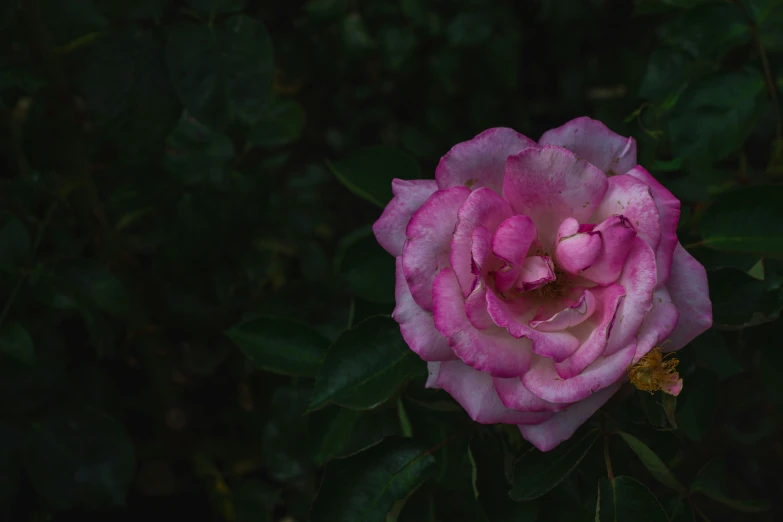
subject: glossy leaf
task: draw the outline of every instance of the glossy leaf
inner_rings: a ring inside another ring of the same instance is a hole
[[[727,494],[725,485],[727,478],[727,472],[725,464],[722,460],[717,459],[711,461],[700,470],[698,475],[691,484],[691,491],[700,493],[711,499],[735,510],[750,513],[757,513],[769,510],[771,506],[766,500],[740,500],[732,498],[732,494]]]
[[[598,501],[596,507],[595,522],[668,522],[668,516],[658,500],[647,487],[633,478],[626,476],[619,476],[612,481],[603,478],[599,480],[598,491]]]
[[[733,251],[766,254],[783,254],[783,235],[778,224],[783,217],[783,186],[753,186],[729,193],[719,199],[708,208],[701,220],[701,232],[704,244],[712,248]]]
[[[229,329],[226,333],[256,367],[272,372],[286,375],[315,376],[329,346],[329,341],[306,325],[292,320],[267,316],[260,316],[238,324]]]
[[[644,443],[634,436],[624,432],[619,432],[619,435],[639,458],[645,466],[656,479],[663,484],[677,491],[682,492],[687,490],[673,475],[666,464]]]
[[[509,494],[515,501],[525,501],[537,498],[548,492],[568,476],[579,464],[596,441],[599,435],[595,430],[589,430],[562,443],[554,449],[548,452],[541,452],[532,448],[514,462],[513,486]]]
[[[401,336],[397,323],[389,317],[377,316],[366,320],[354,328],[343,333],[330,348],[319,370],[310,403],[310,411],[319,408],[330,402],[354,409],[370,409],[389,399],[402,383],[415,372],[424,371],[424,366],[420,359],[408,348]]]
[[[171,28],[167,48],[167,60],[175,89],[186,109],[200,121],[211,126],[221,128],[234,121],[249,125],[255,124],[262,118],[270,98],[273,74],[272,49],[268,33],[262,24],[243,15],[237,15],[218,25],[211,27],[183,21]]]
[[[328,466],[312,510],[311,517],[312,522],[384,522],[395,501],[402,499],[431,476],[434,465],[434,459],[427,449],[408,439],[391,438],[355,457],[333,462]]]
[[[369,228],[361,230],[359,235],[353,235],[346,239],[340,262],[339,269],[354,294],[362,299],[375,303],[394,303],[394,259],[380,246]]]
[[[405,179],[418,179],[421,173],[419,165],[413,158],[398,150],[380,146],[375,146],[358,150],[342,160],[329,165],[333,173],[342,184],[357,196],[362,198],[382,208],[392,199],[391,183],[394,178]]]

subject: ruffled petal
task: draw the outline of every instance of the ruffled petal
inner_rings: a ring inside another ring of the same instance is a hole
[[[437,384],[451,395],[465,410],[474,421],[484,424],[533,424],[543,422],[551,417],[552,412],[522,412],[506,408],[502,403],[495,390],[492,377],[488,374],[478,371],[459,361],[441,362]]]
[[[433,297],[435,326],[441,334],[448,338],[450,347],[463,362],[478,370],[500,377],[516,377],[525,372],[529,367],[532,356],[531,343],[528,339],[517,339],[510,336],[503,328],[491,328],[484,330],[478,330],[470,323],[466,315],[461,289],[453,269],[447,268],[438,273],[433,288]]]
[[[645,355],[656,346],[661,346],[675,328],[678,322],[679,313],[669,294],[668,290],[664,287],[656,290],[653,295],[652,308],[645,316],[641,327],[637,335],[637,347],[633,362],[636,363]]]
[[[630,170],[627,174],[640,180],[648,185],[657,206],[660,218],[661,239],[656,252],[656,260],[658,271],[658,287],[662,286],[668,280],[674,253],[678,240],[676,232],[680,214],[680,201],[667,189],[656,180],[650,173],[639,165]]]
[[[485,131],[468,141],[457,144],[441,159],[435,173],[435,177],[438,187],[442,189],[458,186],[467,186],[473,189],[488,187],[500,194],[502,187],[507,157],[526,148],[538,146],[535,142],[511,129],[507,128],[493,128]]]
[[[402,335],[409,347],[425,361],[440,361],[458,359],[449,347],[447,339],[439,333],[435,327],[432,314],[424,310],[416,303],[412,297],[403,273],[401,257],[396,257],[396,283],[395,292],[396,306],[391,316],[399,323]]]
[[[425,384],[425,388],[432,388],[436,389],[441,388],[437,385],[437,381],[439,374],[441,362],[427,362],[428,373],[428,377]]]
[[[577,158],[571,151],[555,146],[547,145],[541,148],[529,148],[508,158],[503,186],[503,197],[509,201],[516,212],[530,216],[537,227],[539,238],[546,253],[550,253],[555,241],[558,227],[565,218],[572,217],[581,223],[589,218],[602,200],[607,186],[607,179],[603,172],[585,160]]]
[[[592,222],[599,222],[607,219],[615,215],[622,215],[630,221],[639,236],[647,242],[654,251],[658,248],[661,238],[661,220],[657,206],[649,186],[630,174],[626,174],[610,178],[607,191],[602,202],[591,219]]]
[[[611,354],[630,343],[641,326],[645,316],[652,309],[652,298],[656,282],[655,255],[646,242],[637,237],[634,241],[623,271],[617,282],[625,289],[626,295],[619,307],[606,350],[606,355]]]
[[[537,231],[531,218],[524,215],[514,215],[501,223],[495,232],[492,242],[492,250],[495,255],[501,259],[513,265],[520,265],[524,263],[528,252],[531,246],[537,237]]]
[[[528,390],[523,384],[520,378],[497,378],[493,378],[496,391],[501,401],[505,407],[515,410],[527,412],[555,412],[565,409],[569,405],[549,402],[542,399]]]
[[[403,248],[402,260],[405,277],[414,299],[425,310],[432,310],[432,284],[436,274],[443,268],[449,266],[449,255],[451,240],[460,207],[470,194],[470,190],[464,187],[455,187],[449,189],[437,191],[413,214],[406,230],[407,240]]]
[[[607,387],[555,414],[548,420],[534,426],[520,425],[519,427],[523,437],[541,451],[544,452],[552,450],[562,442],[569,439],[576,431],[582,425],[617,392],[621,385],[617,383]]]
[[[560,226],[558,230],[557,242],[555,248],[555,258],[558,268],[575,275],[591,267],[595,263],[602,251],[602,240],[600,232],[592,230],[580,232],[579,224],[572,218],[567,218]]]
[[[607,285],[616,281],[621,273],[636,236],[636,232],[632,224],[624,216],[616,215],[606,219],[589,233],[601,238],[601,247],[600,254],[590,266],[582,271],[580,275],[601,285]]]
[[[671,273],[666,286],[680,315],[677,325],[669,336],[670,342],[665,347],[666,351],[678,350],[683,347],[712,326],[712,308],[709,296],[706,272],[702,265],[678,243],[674,252]]]
[[[560,127],[547,131],[539,141],[539,145],[556,145],[571,150],[579,157],[585,159],[609,175],[623,174],[636,165],[636,142],[632,137],[626,138],[613,132],[601,122],[587,117],[581,117],[570,121]]]
[[[483,330],[496,326],[494,323],[487,310],[486,295],[487,289],[482,280],[478,280],[474,289],[465,301],[465,309],[466,315],[473,326],[478,329]]]
[[[620,284],[615,284],[608,287],[596,288],[591,290],[597,304],[594,312],[589,319],[577,327],[574,332],[583,335],[584,340],[575,352],[567,359],[554,365],[556,371],[561,378],[566,379],[573,378],[579,374],[605,352],[615,322],[619,307],[626,295],[625,289]]]
[[[386,251],[396,257],[402,255],[402,249],[406,239],[406,228],[411,217],[437,189],[437,184],[432,180],[410,180],[392,179],[393,198],[384,210],[381,216],[374,224],[372,228],[378,242]]]
[[[522,378],[523,383],[531,392],[548,401],[560,403],[581,401],[592,394],[613,384],[623,377],[635,354],[636,346],[635,340],[612,355],[600,357],[583,371],[579,374],[569,379],[563,379],[555,369],[553,362],[549,359],[541,357],[535,357],[530,369]]]
[[[548,332],[564,330],[579,325],[592,315],[596,307],[596,299],[590,290],[582,289],[577,289],[581,295],[575,302],[570,299],[555,299],[552,303],[542,307],[530,323],[530,326],[540,331]],[[557,310],[553,315],[552,310]]]
[[[545,332],[539,331],[529,326],[529,322],[534,317],[536,309],[521,298],[511,301],[506,301],[502,299],[493,292],[487,292],[487,309],[495,324],[506,329],[511,336],[520,339],[524,338],[532,341],[532,352],[538,355],[560,361],[569,357],[579,347],[579,340],[568,332]]]
[[[521,267],[517,284],[525,291],[530,291],[552,282],[555,280],[554,266],[550,258],[546,256],[532,256],[527,258]]]
[[[465,297],[471,292],[476,277],[471,270],[471,252],[473,231],[480,226],[486,228],[490,233],[495,231],[500,223],[512,215],[510,204],[489,188],[480,188],[471,193],[459,209],[457,222],[451,243],[450,258],[450,264],[456,273]]]

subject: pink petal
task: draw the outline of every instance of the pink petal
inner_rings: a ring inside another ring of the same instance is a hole
[[[435,173],[435,178],[439,188],[443,189],[458,186],[468,186],[473,189],[488,187],[500,194],[502,187],[507,157],[529,147],[538,147],[535,142],[509,128],[493,128],[485,131],[468,141],[457,144],[441,159]]]
[[[396,257],[396,283],[395,292],[396,306],[391,316],[399,323],[402,335],[409,347],[425,361],[435,361],[452,360],[458,358],[449,347],[447,339],[440,334],[435,327],[432,314],[424,310],[416,303],[412,297],[403,273],[401,257]]]
[[[594,393],[613,384],[623,377],[633,358],[637,343],[633,342],[612,355],[600,357],[577,376],[564,380],[555,369],[553,362],[549,359],[541,357],[535,357],[531,367],[522,378],[523,384],[532,392],[542,398],[551,402],[563,403],[580,401]]]
[[[579,427],[584,424],[622,385],[618,383],[607,387],[570,406],[565,410],[557,413],[550,419],[534,426],[520,425],[519,427],[523,437],[542,452],[550,451],[573,435]]]
[[[495,324],[505,328],[514,338],[525,338],[531,340],[533,353],[559,361],[567,358],[579,347],[579,340],[568,332],[541,332],[529,326],[529,322],[535,314],[535,308],[520,298],[514,301],[506,301],[497,296],[494,292],[487,292],[487,309]]]
[[[649,186],[654,200],[658,208],[660,219],[661,239],[656,252],[656,261],[658,269],[657,286],[662,286],[668,279],[675,249],[678,243],[676,232],[680,214],[680,201],[675,197],[648,172],[639,165],[630,170],[627,174],[641,180]]]
[[[536,225],[545,253],[549,253],[554,244],[558,227],[565,218],[572,217],[581,223],[586,221],[601,202],[607,186],[607,179],[603,172],[583,159],[579,159],[572,152],[560,147],[547,145],[541,148],[529,148],[508,158],[503,186],[503,195],[511,204],[516,212],[530,216]]]
[[[604,353],[608,344],[609,338],[615,323],[618,310],[627,293],[620,284],[615,284],[608,287],[596,288],[590,290],[596,301],[596,308],[590,318],[575,329],[575,333],[581,334],[585,339],[578,348],[570,357],[563,361],[555,363],[555,370],[561,378],[566,379],[572,378],[578,375]]]
[[[679,378],[679,374],[675,372],[669,376],[668,381],[663,383],[661,387],[662,391],[669,394],[674,396],[678,396],[681,391],[683,387],[683,379]]]
[[[600,222],[614,215],[622,215],[629,220],[639,236],[643,238],[654,251],[658,248],[661,238],[661,222],[658,208],[648,185],[629,174],[610,177],[608,189],[601,204],[591,218],[591,222]]]
[[[530,326],[540,331],[548,332],[564,330],[580,324],[592,315],[596,307],[596,299],[590,291],[585,289],[581,289],[580,296],[575,302],[563,299],[554,300],[552,304],[545,305],[539,310],[534,319],[530,322]],[[553,314],[551,313],[552,309],[558,310]]]
[[[637,347],[633,362],[636,363],[653,348],[661,345],[667,339],[678,323],[679,313],[670,296],[668,291],[665,287],[657,289],[653,294],[652,308],[645,316],[641,327],[637,335]]]
[[[395,257],[402,255],[402,249],[406,239],[406,228],[412,216],[437,189],[437,184],[432,180],[410,180],[392,179],[393,198],[386,207],[381,216],[374,224],[372,228],[377,240],[382,247]]]
[[[652,298],[656,283],[656,276],[655,255],[646,242],[637,237],[634,241],[623,271],[617,282],[625,288],[626,294],[618,310],[616,318],[608,343],[606,354],[611,354],[625,346],[631,342],[642,324],[645,316],[652,308]]]
[[[555,259],[558,267],[563,270],[572,274],[578,274],[590,267],[595,263],[602,251],[602,240],[600,232],[588,231],[580,233],[578,223],[572,218],[567,218],[560,226],[558,230],[557,242],[555,248]]]
[[[460,207],[470,194],[470,190],[464,187],[456,187],[437,191],[413,214],[406,230],[407,240],[404,246],[402,255],[404,274],[413,297],[420,306],[426,310],[432,310],[432,284],[436,274],[443,268],[449,266],[449,253],[451,240]]]
[[[477,275],[481,274],[489,260],[489,256],[491,253],[491,247],[492,237],[490,232],[484,226],[478,226],[473,232],[471,240],[471,254],[473,263],[477,265],[474,270],[476,276]]]
[[[472,325],[479,330],[484,330],[496,326],[494,323],[487,310],[486,295],[487,289],[483,281],[479,279],[473,291],[465,300],[465,309],[466,315]]]
[[[439,362],[427,362],[428,373],[428,377],[425,384],[425,388],[440,388],[437,384],[441,363]]]
[[[482,226],[490,232],[494,232],[503,220],[511,216],[511,205],[489,188],[480,188],[471,193],[459,209],[457,222],[451,243],[450,264],[456,273],[465,297],[470,293],[475,279],[471,269],[471,249],[473,232],[478,226]]]
[[[678,350],[712,326],[712,308],[709,296],[706,273],[704,267],[678,243],[674,253],[671,273],[666,286],[680,315],[678,324],[669,337],[671,342],[665,346],[666,351]]]
[[[501,401],[505,407],[515,410],[529,412],[540,412],[544,411],[555,412],[566,408],[569,404],[561,404],[549,402],[542,399],[525,388],[520,378],[498,378],[493,378],[496,391]]]
[[[584,117],[580,117],[569,122],[560,127],[546,132],[539,141],[539,145],[556,145],[571,150],[579,157],[585,159],[609,175],[623,174],[636,165],[636,142],[632,137],[626,138],[616,134],[599,121]]]
[[[600,254],[589,267],[581,272],[582,276],[601,285],[607,285],[616,281],[621,274],[636,234],[634,227],[624,216],[616,215],[606,219],[589,233],[599,235],[602,241]]]
[[[554,265],[548,256],[531,256],[526,259],[520,270],[518,285],[521,282],[521,286],[524,291],[534,290],[555,280]]]
[[[438,378],[438,385],[449,393],[466,411],[474,421],[484,424],[533,424],[543,422],[552,416],[551,412],[525,412],[517,411],[504,407],[495,390],[492,377],[488,374],[477,371],[469,366],[458,361],[442,362]]]
[[[517,377],[528,369],[532,355],[531,341],[513,338],[502,328],[492,328],[478,331],[468,320],[463,301],[462,292],[453,269],[445,268],[439,273],[435,280],[433,288],[433,298],[435,325],[439,332],[448,338],[450,347],[462,361],[476,369],[500,377]]]
[[[523,264],[530,248],[537,237],[537,231],[533,223],[532,219],[524,215],[514,215],[501,223],[498,227],[492,240],[492,250],[497,257],[513,265],[519,265]]]

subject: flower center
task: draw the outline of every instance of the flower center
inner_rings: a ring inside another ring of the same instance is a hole
[[[677,384],[679,380],[679,374],[675,371],[679,361],[674,357],[668,358],[674,354],[671,353],[663,354],[660,347],[655,347],[627,370],[631,382],[637,389],[648,392],[652,394],[659,390],[676,395],[672,390]],[[681,388],[681,382],[679,384]]]
[[[532,294],[538,297],[545,298],[556,298],[561,297],[566,294],[570,287],[570,282],[568,276],[556,267],[554,272],[555,276],[555,279],[546,284],[531,291]]]

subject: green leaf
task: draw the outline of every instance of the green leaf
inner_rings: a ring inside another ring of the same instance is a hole
[[[717,406],[716,399],[718,388],[717,379],[712,373],[702,370],[698,370],[685,378],[683,390],[678,397],[678,405],[676,416],[678,427],[690,440],[700,441],[709,430],[714,420]]]
[[[340,273],[347,282],[352,292],[359,297],[373,303],[393,303],[395,296],[395,260],[378,243],[369,226],[349,236],[341,245],[344,249],[340,260],[339,269]]]
[[[409,494],[430,477],[433,471],[435,460],[426,448],[409,439],[391,438],[366,451],[347,459],[336,461],[327,466],[321,487],[314,502],[311,517],[311,522],[384,522],[394,503]]]
[[[634,436],[624,432],[619,432],[619,434],[632,450],[639,458],[645,466],[656,479],[663,484],[677,491],[682,492],[687,490],[674,476],[663,461],[645,444]]]
[[[259,122],[252,127],[247,135],[247,139],[250,144],[266,148],[273,148],[282,147],[295,142],[301,137],[305,127],[306,115],[304,108],[298,102],[291,100],[278,100],[268,105]]]
[[[339,455],[353,431],[361,414],[357,411],[335,406],[331,406],[310,413],[308,426],[313,457],[314,462],[318,465],[322,465],[334,457]]]
[[[315,410],[330,402],[354,409],[371,409],[388,400],[405,380],[415,372],[423,370],[423,363],[409,348],[401,336],[398,325],[393,319],[383,316],[376,316],[366,320],[354,328],[343,333],[329,349],[325,359],[319,370],[310,403],[309,410]]]
[[[199,122],[185,112],[174,130],[168,137],[166,141],[166,153],[163,164],[164,168],[176,179],[182,183],[188,185],[196,184],[206,181],[213,184],[222,183],[226,177],[229,162],[234,158],[234,147],[230,138],[214,131]]]
[[[719,60],[728,50],[746,43],[750,40],[750,29],[743,11],[739,6],[732,4],[707,4],[685,12],[662,26],[660,31],[662,39],[668,44],[685,51],[694,58],[709,60]]]
[[[721,381],[726,379],[743,371],[742,366],[736,362],[729,351],[729,347],[723,335],[717,331],[713,330],[709,330],[699,336],[690,343],[687,350],[677,354],[683,364],[687,361],[692,361],[699,366],[707,369],[715,373]]]
[[[753,513],[763,512],[769,510],[771,506],[769,502],[765,500],[740,500],[734,499],[727,495],[725,491],[725,485],[728,477],[725,462],[720,459],[714,459],[705,465],[691,484],[690,488],[692,492],[698,492],[711,499],[738,511]]]
[[[49,504],[58,509],[66,509],[81,505],[93,508],[124,505],[126,494],[135,473],[135,451],[133,443],[122,424],[98,410],[88,408],[54,413],[43,419],[33,427],[26,440],[24,453],[25,469],[35,489]]]
[[[512,499],[519,501],[531,500],[539,497],[551,490],[567,477],[582,460],[600,435],[594,430],[590,430],[561,443],[554,449],[548,452],[543,452],[533,449],[523,454],[514,464],[514,480],[513,487],[509,493]]]
[[[75,83],[85,103],[91,122],[103,136],[111,138],[118,148],[124,160],[131,164],[138,164],[150,158],[157,158],[162,151],[164,139],[174,126],[182,110],[174,92],[165,61],[165,40],[160,32],[128,28],[110,31],[98,41],[75,52],[69,58],[73,63]]]
[[[374,146],[358,150],[347,157],[333,164],[329,164],[330,169],[342,184],[356,195],[382,208],[392,199],[391,183],[394,178],[409,180],[419,178],[421,174],[420,168],[416,160],[399,150],[381,146]]]
[[[783,219],[783,186],[755,186],[743,188],[726,194],[713,203],[705,212],[702,218],[700,231],[705,245],[715,249],[766,254],[783,254],[783,231],[779,225]]]
[[[28,232],[21,221],[13,215],[5,211],[0,219],[0,271],[12,274],[16,273],[17,269],[25,263],[29,254],[31,242]]]
[[[55,0],[40,0],[40,7],[41,17],[55,45],[60,46],[94,31],[100,31],[108,25],[108,21],[99,11],[92,0],[73,0],[66,2]]]
[[[763,76],[757,70],[747,69],[743,71],[734,71],[715,75],[690,85],[674,108],[669,123],[669,133],[674,155],[696,163],[709,162],[723,159],[740,148],[757,122],[765,101],[764,95],[765,89]]]
[[[271,42],[265,26],[243,15],[236,15],[224,23],[211,27],[188,22],[181,22],[171,28],[167,48],[167,60],[176,91],[187,110],[201,122],[220,129],[235,121],[247,125],[255,125],[264,115],[270,98],[274,71]]]
[[[273,506],[278,496],[278,492],[274,491],[269,484],[256,479],[250,479],[244,481],[232,491],[232,502],[234,509],[236,522],[270,522],[273,520],[272,515]]]
[[[647,68],[639,89],[639,96],[659,102],[681,89],[688,79],[688,56],[682,51],[665,47],[654,50],[648,59]]]
[[[658,500],[648,488],[633,478],[625,476],[619,476],[612,481],[601,477],[598,487],[598,501],[596,505],[595,522],[667,522],[669,518]]]
[[[275,373],[314,377],[329,347],[329,341],[305,324],[293,320],[268,316],[260,316],[238,324],[230,328],[226,333],[256,367]]]
[[[516,502],[509,498],[508,492],[510,485],[505,472],[506,464],[511,462],[512,455],[504,441],[493,427],[480,429],[471,441],[470,448],[475,460],[476,468],[476,486],[478,490],[478,500],[491,522],[511,521],[520,522],[535,522],[538,514],[536,501]]]
[[[32,365],[35,360],[35,347],[33,341],[25,328],[19,323],[15,321],[4,323],[0,329],[0,352],[27,365]]]
[[[163,16],[171,3],[171,0],[114,0],[111,2],[96,2],[96,6],[102,14],[110,18],[114,18],[128,20],[137,20],[149,18],[159,18]]]
[[[206,14],[223,13],[232,13],[242,11],[246,3],[246,0],[186,0],[194,9]]]
[[[775,320],[779,315],[782,307],[780,290],[781,280],[776,277],[764,281],[760,281],[739,270],[731,269],[723,269],[708,273],[710,298],[713,305],[713,315],[715,327],[728,330],[734,330],[765,323]]]

